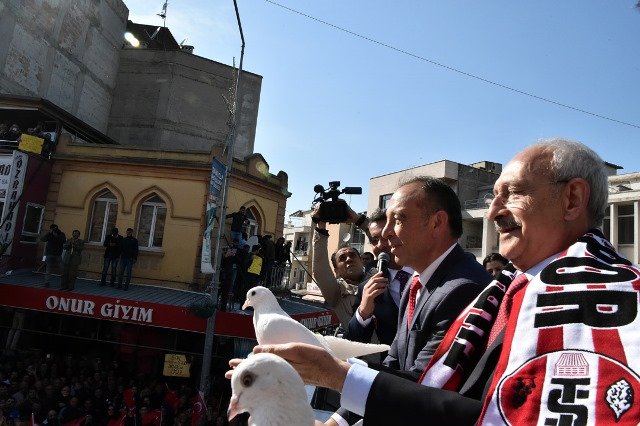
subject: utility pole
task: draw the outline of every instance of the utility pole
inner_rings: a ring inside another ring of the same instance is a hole
[[[225,147],[226,151],[226,170],[222,187],[222,202],[218,224],[218,230],[217,234],[213,268],[213,273],[211,281],[211,297],[215,307],[217,306],[218,296],[219,282],[217,281],[220,262],[220,245],[224,229],[224,220],[226,215],[229,186],[233,163],[233,150],[237,134],[238,112],[238,100],[242,71],[245,42],[238,9],[237,0],[234,0],[234,7],[241,39],[241,50],[240,61],[236,80],[232,112],[233,115],[232,124],[228,141]],[[208,318],[205,339],[202,365],[200,381],[200,390],[205,396],[209,395],[211,382],[210,377],[210,368],[212,356],[216,309],[214,309],[212,315]]]

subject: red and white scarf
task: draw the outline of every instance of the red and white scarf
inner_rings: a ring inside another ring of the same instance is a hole
[[[555,259],[516,294],[505,332],[503,347],[478,424],[541,425],[638,425],[640,420],[640,318],[638,314],[640,289],[640,268],[620,256],[597,229],[585,235]],[[463,311],[450,328],[420,380],[425,385],[458,391],[484,351],[486,339],[505,291],[515,274],[510,264],[501,277],[492,283]]]

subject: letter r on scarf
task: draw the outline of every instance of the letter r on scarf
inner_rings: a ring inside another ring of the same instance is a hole
[[[591,290],[578,292],[557,292],[545,293],[538,295],[536,307],[552,307],[557,309],[536,313],[534,325],[536,328],[557,326],[574,323],[582,323],[590,327],[611,328],[623,326],[633,322],[637,315],[638,297],[636,292],[604,290]]]

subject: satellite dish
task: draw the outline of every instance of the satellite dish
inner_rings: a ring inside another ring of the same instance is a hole
[[[342,240],[344,243],[348,243],[351,239],[351,235],[350,233],[346,233],[342,239]]]

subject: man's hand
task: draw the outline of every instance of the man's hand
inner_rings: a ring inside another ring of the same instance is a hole
[[[350,364],[335,357],[320,347],[302,343],[287,343],[289,344],[267,345],[261,345],[254,347],[253,353],[272,353],[281,357],[288,361],[300,375],[305,383],[332,389],[341,392]]]
[[[383,293],[389,285],[388,279],[384,276],[382,272],[378,272],[370,278],[363,288],[362,300],[358,308],[361,317],[365,320],[372,316],[375,304],[375,298]]]
[[[233,370],[244,360],[242,359],[235,358],[230,360],[229,361],[229,365],[231,369],[225,373],[225,378],[230,380],[233,373]]]
[[[344,223],[349,224],[357,222],[360,216],[360,215],[353,210],[349,205],[348,208],[347,218]]]
[[[320,203],[316,203],[313,207],[311,215],[312,220],[316,225],[317,228],[322,229],[326,229],[326,222],[320,221]]]

